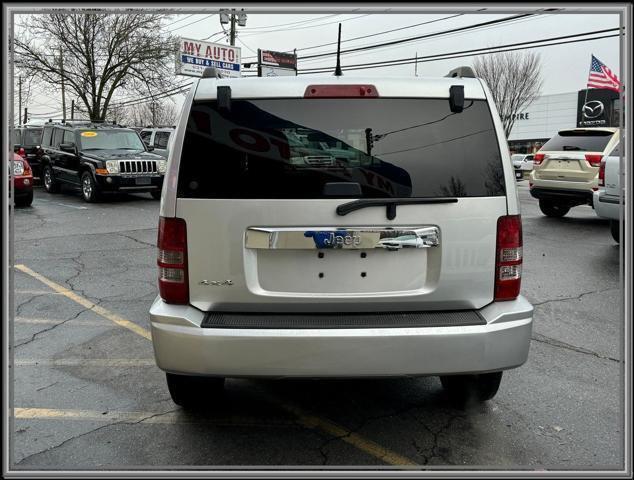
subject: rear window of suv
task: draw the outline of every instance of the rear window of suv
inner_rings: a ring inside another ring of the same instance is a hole
[[[607,145],[613,135],[613,132],[607,131],[587,131],[561,131],[542,146],[540,151],[582,151],[603,152]]]
[[[466,100],[463,113],[451,113],[447,99],[391,98],[385,99],[295,99],[232,100],[230,111],[218,108],[216,101],[194,101],[188,121],[179,167],[178,196],[182,198],[324,198],[324,185],[333,182],[352,182],[360,185],[363,198],[503,196],[505,192],[504,174],[496,132],[488,105],[485,100]]]

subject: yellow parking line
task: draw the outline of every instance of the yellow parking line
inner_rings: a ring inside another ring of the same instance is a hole
[[[319,429],[333,436],[337,437],[341,440],[372,456],[389,464],[397,466],[416,466],[417,463],[406,457],[400,455],[334,423],[318,417],[306,414],[303,410],[293,405],[282,403],[281,407],[285,410],[295,415],[300,423],[310,429]]]
[[[312,429],[318,429],[337,437],[364,452],[386,463],[397,466],[412,466],[417,464],[409,459],[379,445],[328,420],[307,414],[301,408],[287,404],[281,404],[282,408],[294,415],[302,425]],[[19,270],[37,279],[54,290],[74,301],[120,326],[129,330],[151,341],[151,335],[149,331],[101,307],[21,264],[14,267]]]
[[[13,408],[13,418],[20,419],[33,420],[37,419],[42,420],[96,421],[130,423],[163,424],[208,424],[224,426],[281,427],[297,427],[296,423],[290,420],[282,419],[278,420],[262,419],[257,417],[237,416],[229,416],[217,418],[208,418],[199,415],[193,416],[187,414],[180,410],[164,412],[132,412],[65,409],[31,408]]]
[[[14,291],[16,294],[20,294],[41,295],[59,295],[62,293],[56,292],[52,292],[44,290],[28,290],[17,289]]]
[[[16,359],[14,363],[17,366],[70,366],[93,367],[135,367],[156,366],[155,359],[105,359],[83,358],[75,358],[65,359]]]
[[[51,325],[55,325],[63,323],[67,320],[63,319],[49,319],[30,317],[15,317],[14,320],[15,323],[24,324],[34,324]],[[72,320],[72,326],[97,326],[104,327],[104,322],[85,320]],[[67,325],[71,325],[69,322]]]
[[[151,341],[151,333],[147,330],[113,313],[106,309],[95,304],[89,300],[58,284],[52,281],[22,264],[18,264],[15,268],[35,278],[57,292],[72,300],[88,309],[109,320],[122,327],[132,331],[137,334]]]

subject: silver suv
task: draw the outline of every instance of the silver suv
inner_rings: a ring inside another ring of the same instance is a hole
[[[159,294],[150,309],[150,320],[156,363],[165,372],[173,401],[185,407],[208,401],[222,387],[225,377],[343,377],[440,375],[443,387],[458,398],[490,399],[497,392],[503,370],[519,367],[527,360],[534,307],[519,294],[522,269],[522,236],[519,200],[503,128],[487,87],[464,66],[446,78],[293,77],[275,78],[202,78],[194,82],[177,128],[162,195],[158,239]]]

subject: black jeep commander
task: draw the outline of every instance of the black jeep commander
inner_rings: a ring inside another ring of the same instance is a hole
[[[60,192],[61,183],[81,188],[84,201],[93,202],[98,200],[104,192],[128,192],[133,193],[148,192],[156,199],[160,199],[162,184],[167,162],[162,156],[148,152],[150,148],[146,147],[136,131],[111,124],[96,124],[88,122],[45,123],[42,138],[42,173],[45,189],[50,193]]]

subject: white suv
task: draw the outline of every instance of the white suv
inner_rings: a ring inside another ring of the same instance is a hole
[[[533,306],[519,294],[522,268],[522,238],[519,200],[503,128],[487,87],[464,66],[445,78],[294,77],[274,78],[201,78],[193,83],[177,127],[162,196],[158,238],[159,295],[149,311],[156,364],[167,373],[167,383],[174,402],[186,407],[210,400],[227,377],[342,377],[439,375],[445,389],[459,398],[490,399],[497,391],[504,370],[521,366],[527,359],[531,334]]]
[[[147,146],[152,148],[153,152],[167,158],[170,145],[172,140],[175,127],[148,127],[140,130],[140,135],[143,141]]]

